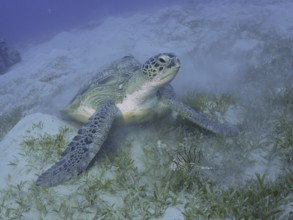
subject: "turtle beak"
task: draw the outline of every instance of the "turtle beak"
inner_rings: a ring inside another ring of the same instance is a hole
[[[179,58],[175,57],[174,57],[170,63],[168,64],[167,68],[178,68],[179,69],[181,65]]]
[[[177,67],[180,68],[181,64],[180,59],[176,57],[175,61],[176,60],[175,62]]]

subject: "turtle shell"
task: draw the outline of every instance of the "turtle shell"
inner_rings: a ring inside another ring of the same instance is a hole
[[[140,73],[141,69],[141,64],[132,56],[126,56],[121,59],[112,63],[109,67],[98,73],[81,89],[64,110],[65,113],[69,115],[76,120],[84,123],[98,110],[101,105],[106,99],[110,99],[114,103],[121,102],[125,96],[127,86],[128,88],[129,79],[133,76]]]

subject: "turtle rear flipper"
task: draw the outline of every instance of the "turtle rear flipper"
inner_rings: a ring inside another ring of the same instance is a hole
[[[194,123],[199,126],[213,133],[218,134],[226,135],[227,134],[236,134],[238,131],[237,127],[232,125],[223,124],[215,122],[205,117],[197,112],[189,106],[181,101],[176,99],[174,90],[173,90],[172,86],[168,85],[159,90],[159,92],[160,100],[171,109],[176,112],[183,117]]]
[[[78,133],[69,144],[68,146],[62,154],[58,162],[38,177],[36,184],[39,186],[54,186],[65,181],[78,174],[85,170],[91,161],[99,151],[102,145],[106,139],[113,122],[118,110],[117,107],[110,101],[108,100],[103,103],[99,109],[88,121],[84,126],[79,129]]]

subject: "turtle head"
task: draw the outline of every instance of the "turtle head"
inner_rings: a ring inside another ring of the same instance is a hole
[[[161,53],[148,59],[144,65],[142,67],[142,71],[144,75],[145,78],[149,81],[150,81],[153,86],[159,86],[164,85],[168,83],[173,80],[173,79],[176,75],[180,67],[180,61],[174,54],[170,53]]]

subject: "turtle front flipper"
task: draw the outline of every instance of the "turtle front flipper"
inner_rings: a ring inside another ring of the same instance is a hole
[[[171,109],[178,113],[178,114],[199,126],[213,133],[218,134],[235,134],[239,131],[236,127],[236,126],[218,123],[211,120],[205,117],[197,112],[189,106],[181,101],[176,99],[174,90],[173,90],[172,86],[168,85],[159,90],[159,96],[161,101]]]
[[[36,184],[39,186],[54,186],[63,182],[80,173],[85,170],[91,161],[99,151],[102,145],[106,139],[115,117],[119,109],[110,101],[108,100],[103,103],[99,109],[88,121],[84,126],[79,129],[78,133],[69,144],[68,146],[62,154],[58,162],[38,177]]]

